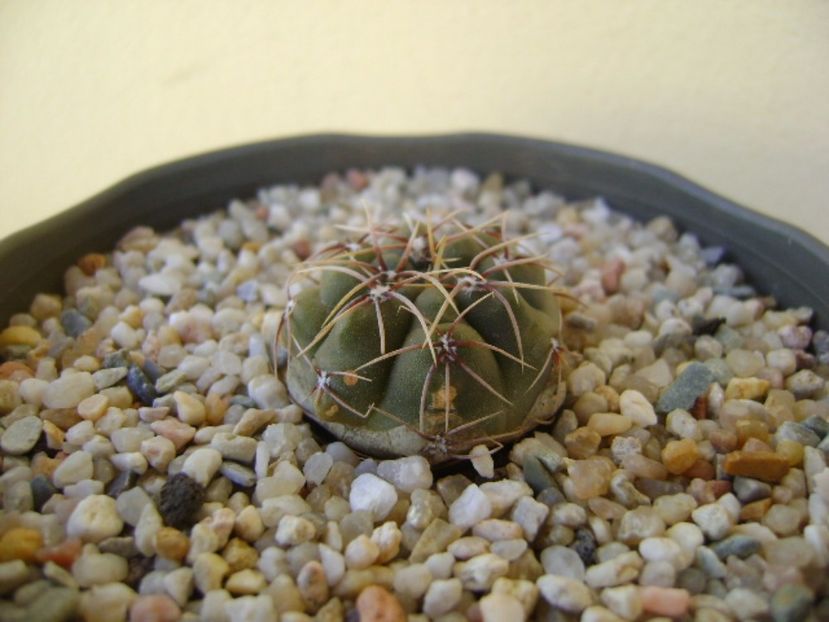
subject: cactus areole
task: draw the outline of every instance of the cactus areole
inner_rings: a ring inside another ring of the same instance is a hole
[[[300,266],[289,283],[290,295],[278,336],[288,353],[285,381],[291,397],[309,416],[354,449],[376,456],[423,454],[433,463],[464,457],[472,447],[481,443],[492,449],[551,419],[565,397],[559,364],[560,309],[554,288],[548,282],[550,272],[542,258],[520,254],[520,239],[507,240],[495,222],[471,228],[450,215],[439,222],[408,220],[404,227],[383,227],[370,223],[357,243],[334,244]]]

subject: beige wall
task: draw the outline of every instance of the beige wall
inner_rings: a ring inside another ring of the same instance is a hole
[[[765,0],[425,1],[205,2],[0,0],[0,237],[67,207],[134,171],[184,155],[257,139],[324,130],[376,133],[417,133],[475,129],[534,135],[604,148],[660,163],[742,203],[805,227],[829,243],[829,218],[822,216],[829,192],[829,1]]]

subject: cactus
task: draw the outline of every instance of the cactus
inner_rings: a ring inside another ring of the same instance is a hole
[[[564,398],[558,337],[561,319],[556,292],[547,281],[548,268],[542,258],[519,254],[521,238],[509,241],[494,221],[473,228],[451,215],[438,222],[409,220],[404,227],[382,227],[370,223],[357,243],[332,245],[302,264],[289,283],[289,299],[278,336],[288,353],[284,378],[291,397],[309,416],[353,448],[377,456],[423,454],[433,463],[463,457],[474,445],[485,444],[491,451],[553,417]]]

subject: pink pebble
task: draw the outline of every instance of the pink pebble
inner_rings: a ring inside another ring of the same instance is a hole
[[[640,593],[644,610],[650,613],[660,615],[671,617],[681,617],[687,612],[690,602],[690,596],[687,590],[675,588],[668,588],[653,586],[646,586],[641,589]]]
[[[167,438],[175,445],[178,451],[191,440],[195,434],[195,428],[172,417],[169,417],[164,419],[152,422],[150,427],[155,433]]]
[[[608,295],[612,295],[618,291],[621,277],[626,267],[624,262],[619,257],[605,262],[601,268],[601,281],[603,288]]]
[[[129,622],[175,622],[181,618],[181,612],[177,604],[167,595],[154,595],[140,596],[135,600],[130,608]]]

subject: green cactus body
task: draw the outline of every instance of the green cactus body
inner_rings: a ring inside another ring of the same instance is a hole
[[[492,447],[523,434],[556,413],[564,395],[559,368],[560,311],[542,259],[516,253],[517,241],[504,240],[497,228],[468,227],[453,219],[435,225],[419,222],[404,229],[372,227],[358,244],[332,246],[302,266],[295,277],[307,280],[305,288],[292,298],[284,315],[280,336],[289,354],[285,378],[290,395],[314,420],[356,449],[378,456],[423,454],[435,463],[463,455],[479,443]]]

